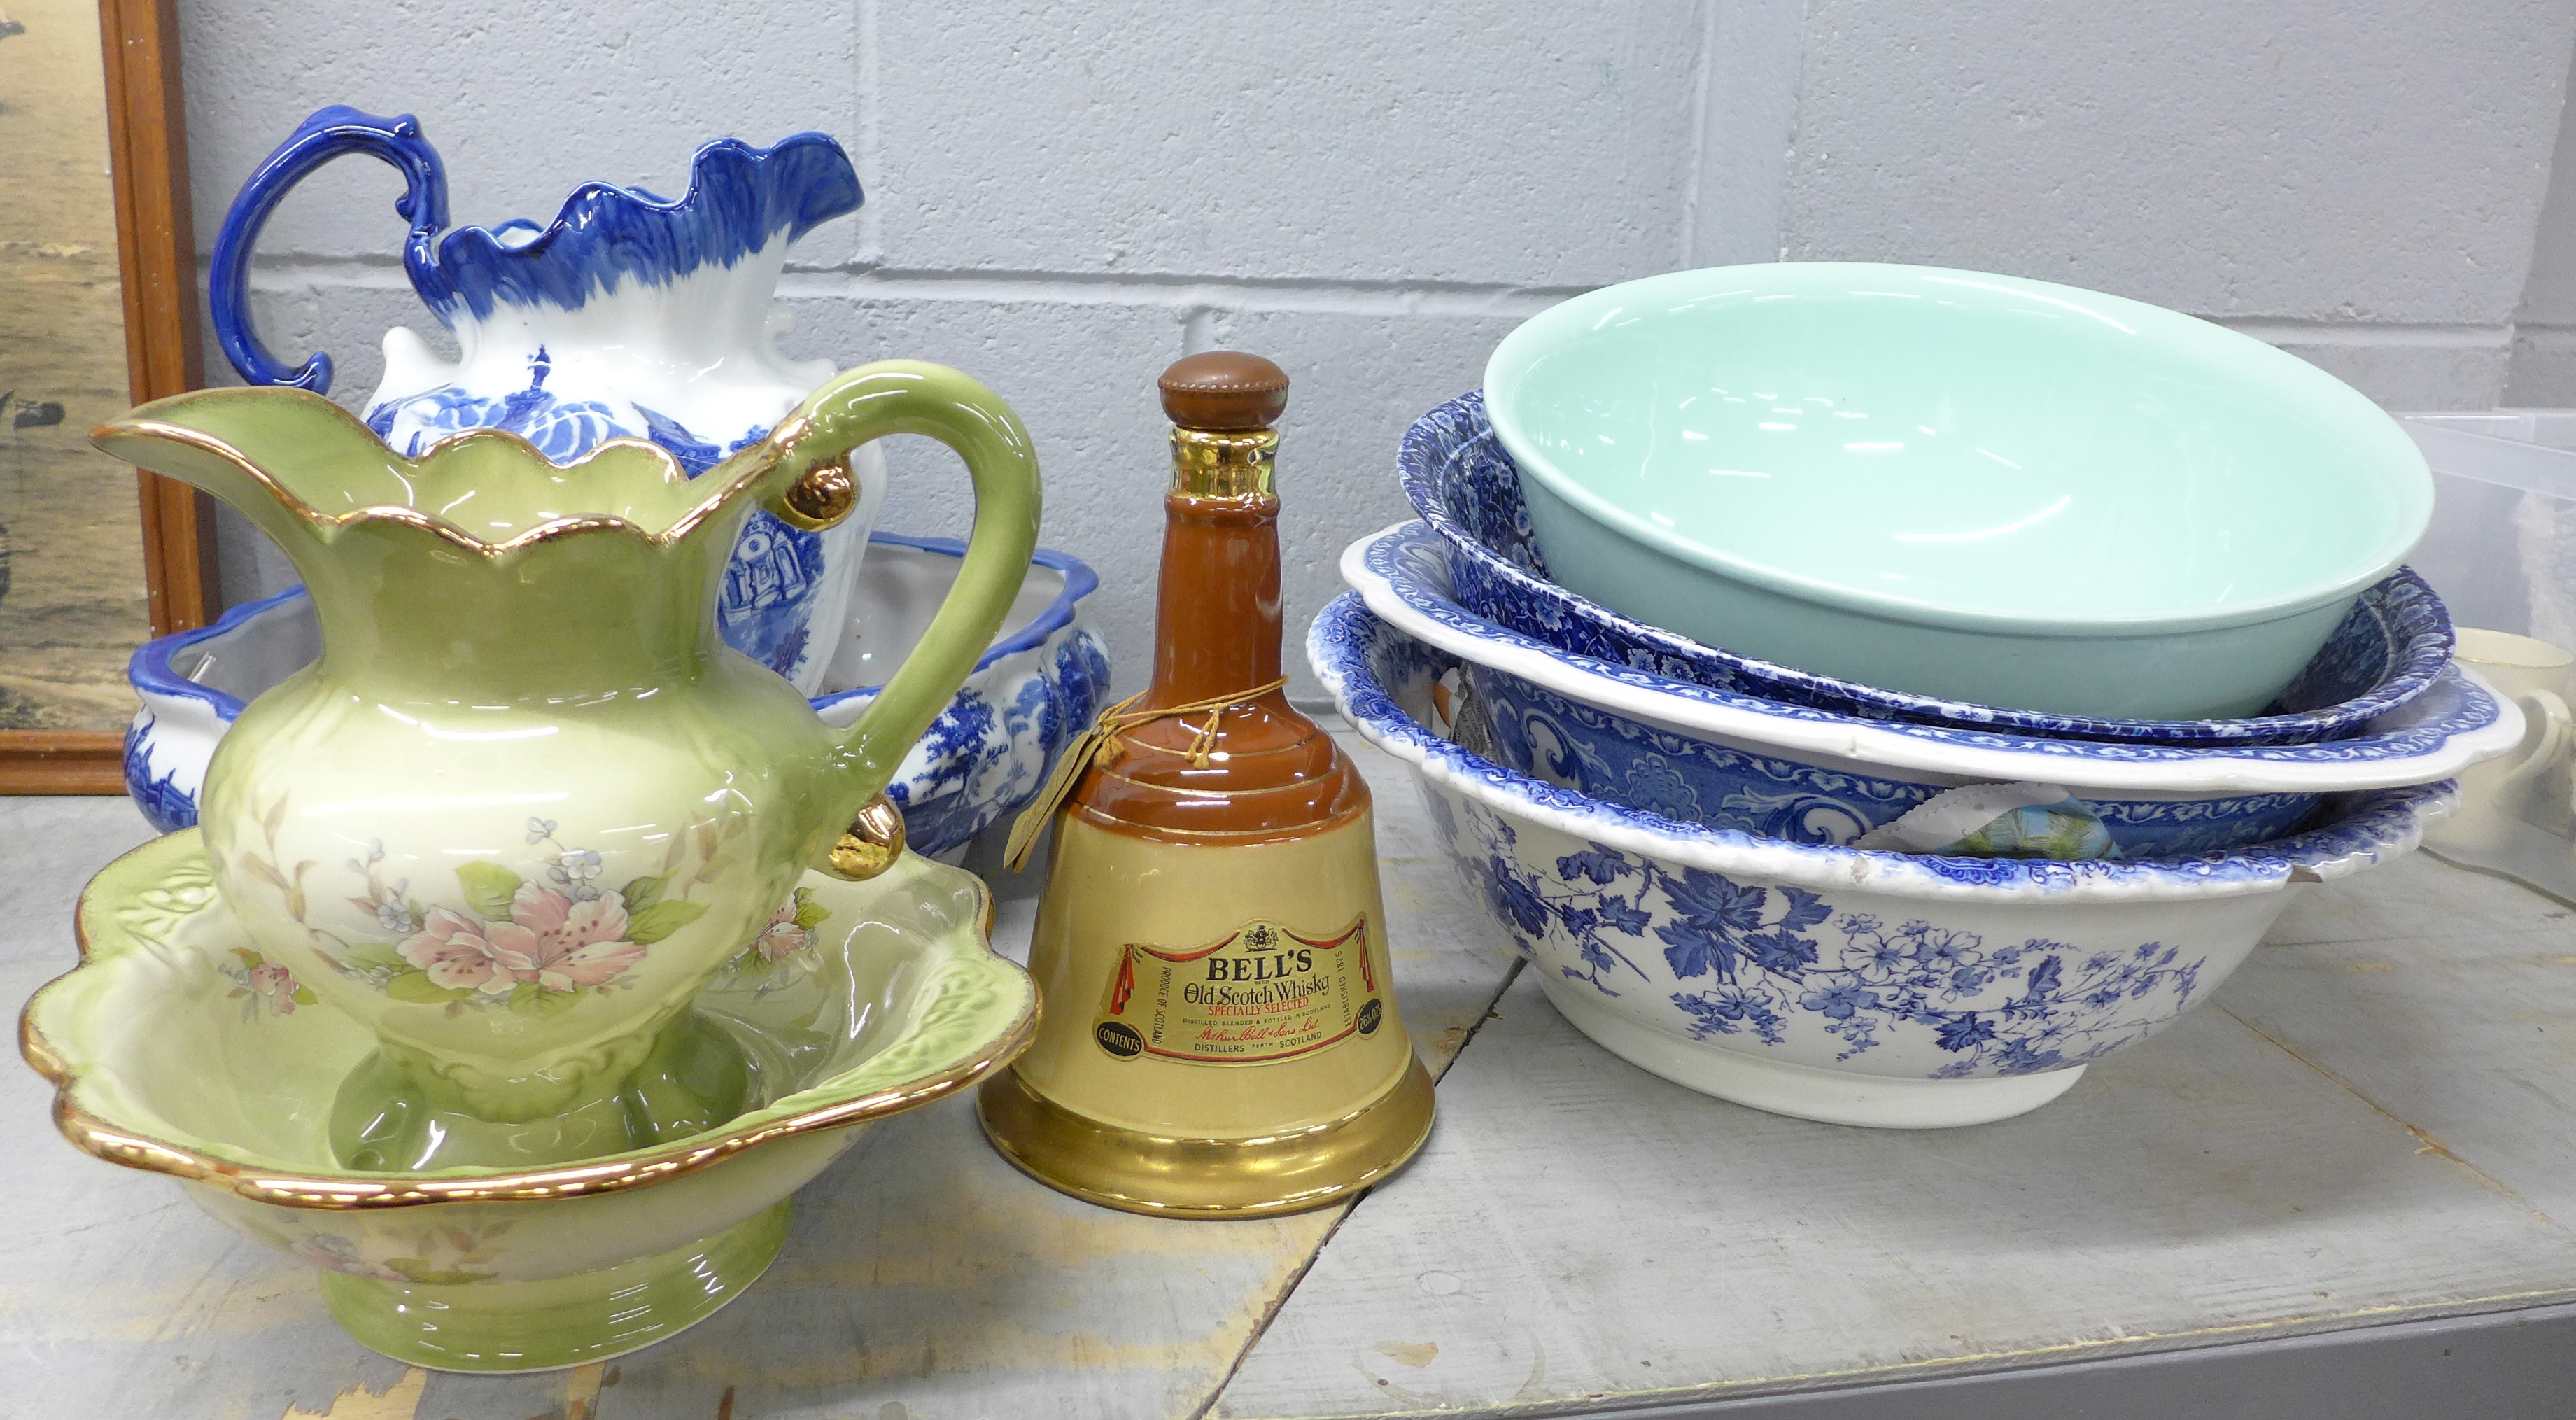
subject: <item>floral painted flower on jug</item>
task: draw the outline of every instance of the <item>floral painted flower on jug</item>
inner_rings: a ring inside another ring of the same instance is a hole
[[[546,850],[518,869],[492,860],[471,860],[456,870],[462,902],[425,904],[411,894],[410,879],[387,880],[383,841],[371,841],[367,855],[343,864],[365,887],[345,900],[382,934],[371,940],[328,931],[309,921],[304,883],[314,864],[301,863],[289,874],[266,855],[244,855],[250,869],[285,892],[290,915],[313,934],[315,948],[337,972],[404,1002],[549,1014],[572,1006],[582,994],[631,987],[627,974],[646,959],[649,947],[704,914],[706,906],[687,897],[709,879],[726,840],[740,829],[740,820],[705,821],[672,836],[662,873],[636,876],[615,889],[600,886],[606,862],[598,851],[561,842],[556,821],[531,816],[524,827],[528,845]],[[268,997],[279,1014],[314,998],[281,968],[250,963],[238,979],[249,992]],[[274,833],[285,806],[282,799],[264,817],[274,855]],[[284,977],[284,999],[264,971]]]
[[[431,908],[427,929],[400,942],[396,950],[438,987],[499,995],[528,984],[559,993],[608,983],[644,957],[644,944],[629,940],[630,922],[617,893],[579,903],[552,889],[524,883],[512,895],[509,921],[487,922],[441,907]]]

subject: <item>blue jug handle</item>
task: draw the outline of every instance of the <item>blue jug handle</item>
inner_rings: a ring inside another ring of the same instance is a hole
[[[405,250],[405,267],[421,297],[436,309],[444,305],[448,284],[437,267],[433,240],[447,224],[447,190],[443,167],[412,114],[387,119],[338,104],[314,112],[259,165],[236,197],[219,230],[210,265],[210,307],[219,344],[236,371],[251,385],[287,385],[327,394],[334,366],[328,354],[314,352],[300,368],[290,369],[273,358],[251,330],[247,279],[253,246],[272,211],[298,181],[334,158],[353,151],[371,154],[402,172],[407,187],[395,210],[412,223]]]

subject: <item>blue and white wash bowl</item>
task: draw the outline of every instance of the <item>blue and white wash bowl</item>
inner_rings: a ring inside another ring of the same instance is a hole
[[[2151,860],[2066,862],[1866,852],[1716,831],[1588,798],[1478,757],[1435,730],[1434,688],[1457,659],[1404,634],[1347,593],[1317,617],[1307,647],[1317,673],[1360,734],[1411,769],[1448,855],[1569,1023],[1624,1060],[1694,1090],[1768,1111],[1843,1124],[1918,1128],[1978,1124],[2021,1114],[2064,1094],[2091,1064],[2151,1037],[2219,988],[2304,885],[2338,879],[2410,851],[2455,796],[2449,782],[2339,796],[2311,831],[2234,851]]]
[[[979,833],[1023,806],[1040,788],[1056,757],[1107,700],[1110,671],[1105,649],[1090,621],[1089,599],[1099,582],[1085,562],[1041,549],[1002,628],[950,705],[906,756],[886,791],[904,815],[907,842],[915,851],[954,862]],[[124,740],[127,790],[150,823],[166,834],[196,823],[198,789],[216,747],[246,703],[318,657],[320,640],[310,600],[300,587],[233,609],[213,626],[159,638],[137,649],[129,678],[142,704]],[[955,577],[965,546],[959,540],[876,533],[842,632],[829,642],[825,692],[812,699],[817,712],[834,725],[852,724],[923,634]]]
[[[1612,611],[1551,581],[1530,529],[1518,471],[1493,431],[1480,390],[1433,408],[1408,430],[1398,454],[1398,475],[1415,510],[1445,544],[1452,587],[1461,606],[1511,630],[1580,654],[1693,683],[1864,718],[2053,737],[2182,745],[2313,743],[2358,734],[2369,721],[2393,711],[2430,687],[2453,653],[2453,626],[2440,599],[2413,571],[2401,569],[2363,592],[2314,658],[2281,694],[2271,713],[2243,719],[2151,720],[2056,714],[1991,706],[1885,689],[1743,657]]]
[[[1451,598],[1446,544],[1424,524],[1413,521],[1362,539],[1346,550],[1341,572],[1378,616],[1463,663],[1498,756],[1512,768],[1596,799],[1706,826],[1813,845],[1846,845],[1947,790],[1979,783],[2059,785],[2101,821],[2119,857],[2148,858],[2237,847],[2287,834],[2307,824],[2330,794],[2439,781],[2515,747],[2524,731],[2520,712],[2456,668],[2445,668],[2431,689],[2347,739],[2307,745],[2171,746],[2017,735],[1866,719],[1704,686],[1563,651],[1475,616]]]
[[[863,197],[852,163],[834,139],[804,132],[763,149],[725,138],[697,150],[687,192],[677,200],[594,181],[574,191],[549,227],[525,219],[449,231],[445,169],[413,117],[381,118],[336,105],[314,113],[251,174],[222,223],[211,260],[209,301],[219,345],[245,381],[328,392],[334,367],[326,353],[289,367],[266,350],[250,324],[249,277],[252,249],[267,218],[297,181],[341,154],[373,155],[403,174],[404,268],[420,299],[455,338],[459,358],[448,362],[408,326],[386,332],[384,379],[363,407],[366,422],[397,451],[416,456],[443,437],[491,427],[521,434],[556,463],[570,462],[611,437],[643,437],[669,451],[692,478],[760,437],[836,369],[830,361],[790,361],[777,346],[794,321],[772,301],[789,246],[822,223],[858,209]],[[882,452],[873,443],[850,454],[860,501],[846,521],[818,534],[756,511],[736,546],[720,596],[719,625],[726,642],[815,695],[833,653],[828,630],[842,625],[886,484]]]

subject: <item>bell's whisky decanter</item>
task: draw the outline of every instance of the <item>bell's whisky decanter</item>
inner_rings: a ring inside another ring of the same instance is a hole
[[[1152,684],[1068,750],[1057,780],[1024,821],[1018,852],[1052,814],[1055,838],[1029,963],[1045,1002],[1037,1044],[980,1092],[983,1127],[1006,1158],[1045,1183],[1094,1202],[1132,1211],[1202,1217],[1251,1217],[1320,1207],[1387,1176],[1419,1148],[1433,1120],[1432,1082],[1413,1054],[1393,995],[1367,785],[1326,733],[1287,703],[1281,671],[1280,557],[1271,464],[1289,381],[1269,360],[1214,351],[1175,363],[1159,381],[1173,446]]]

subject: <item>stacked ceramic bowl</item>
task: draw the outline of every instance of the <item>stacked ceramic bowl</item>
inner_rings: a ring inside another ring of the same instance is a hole
[[[2406,435],[2362,396],[2288,354],[2192,318],[2074,288],[1933,268],[1787,263],[1676,274],[1598,291],[1542,313],[1497,348],[1484,388],[1429,413],[1406,436],[1399,471],[1420,519],[1355,543],[1342,567],[1354,590],[1317,620],[1309,652],[1360,732],[1416,767],[1450,851],[1570,1021],[1623,1058],[1699,1090],[1789,1114],[1879,1126],[1974,1124],[2031,1109],[2071,1087],[2086,1065],[2162,1029],[2234,970],[2301,884],[2341,876],[2408,850],[2449,801],[2449,776],[2518,742],[2520,715],[2450,663],[2451,626],[2436,596],[2400,564],[2430,517],[2431,481]]]

